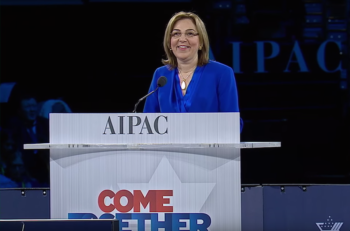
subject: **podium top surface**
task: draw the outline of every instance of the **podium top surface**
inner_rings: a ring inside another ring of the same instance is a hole
[[[24,144],[24,149],[89,149],[122,150],[139,150],[170,149],[190,149],[217,148],[243,149],[254,148],[266,148],[281,147],[281,142],[241,142],[239,143],[222,143],[224,144],[216,143],[186,143],[152,144],[115,144],[111,143],[105,144],[92,143],[70,144],[60,144],[46,143],[28,144]]]

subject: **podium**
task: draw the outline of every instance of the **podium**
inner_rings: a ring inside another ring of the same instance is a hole
[[[50,114],[50,144],[25,144],[24,149],[50,149],[50,205],[51,219],[119,219],[119,230],[192,230],[211,230],[216,231],[241,230],[241,189],[240,166],[240,148],[280,147],[280,142],[240,142],[240,120],[239,113],[174,113],[74,114]]]

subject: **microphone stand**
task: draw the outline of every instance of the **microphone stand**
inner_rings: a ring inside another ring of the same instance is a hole
[[[158,90],[159,86],[157,86],[156,89],[150,92],[146,95],[138,100],[139,101],[135,104],[134,109],[132,112],[132,113],[136,113],[136,110],[139,103],[150,95],[154,93],[154,92]]]

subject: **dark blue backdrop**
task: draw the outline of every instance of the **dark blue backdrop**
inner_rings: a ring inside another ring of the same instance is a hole
[[[347,82],[347,73],[336,68],[342,62],[341,70],[349,69],[346,40],[347,30],[339,32],[342,37],[327,29],[329,14],[327,9],[329,2],[310,6],[300,0],[266,1],[205,1],[137,3],[133,2],[85,1],[58,5],[52,4],[43,5],[43,1],[28,1],[40,3],[23,5],[23,1],[5,1],[1,7],[1,82],[18,82],[18,88],[32,89],[41,100],[62,96],[74,112],[131,112],[136,101],[146,93],[155,68],[161,65],[163,33],[169,18],[180,10],[193,11],[201,16],[207,27],[212,51],[216,60],[231,66],[239,60],[239,71],[235,65],[238,86],[241,115],[246,123],[241,137],[242,141],[282,141],[282,149],[242,150],[242,183],[345,183],[350,181],[348,137],[349,139],[349,106]],[[320,45],[328,39],[341,43],[341,49],[333,42],[325,47],[324,66],[320,65]],[[258,49],[258,41],[271,41],[280,48],[276,51],[271,43],[267,43]],[[241,42],[240,51],[234,50],[232,42]],[[345,5],[339,8],[346,10],[349,4],[346,0],[337,2]],[[303,69],[300,57],[304,59],[307,70]],[[315,30],[308,29],[308,21]],[[2,104],[2,113],[6,113],[6,108]],[[294,48],[297,40],[300,50]],[[322,67],[335,72],[324,71]]]

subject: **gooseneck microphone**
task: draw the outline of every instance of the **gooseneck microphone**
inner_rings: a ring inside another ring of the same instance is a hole
[[[139,101],[135,104],[134,108],[133,113],[136,113],[136,111],[138,104],[150,95],[157,91],[160,88],[158,87],[163,87],[167,82],[167,78],[164,76],[160,76],[162,77],[159,77],[157,81],[157,85],[156,89],[150,92],[146,95],[138,100]]]

